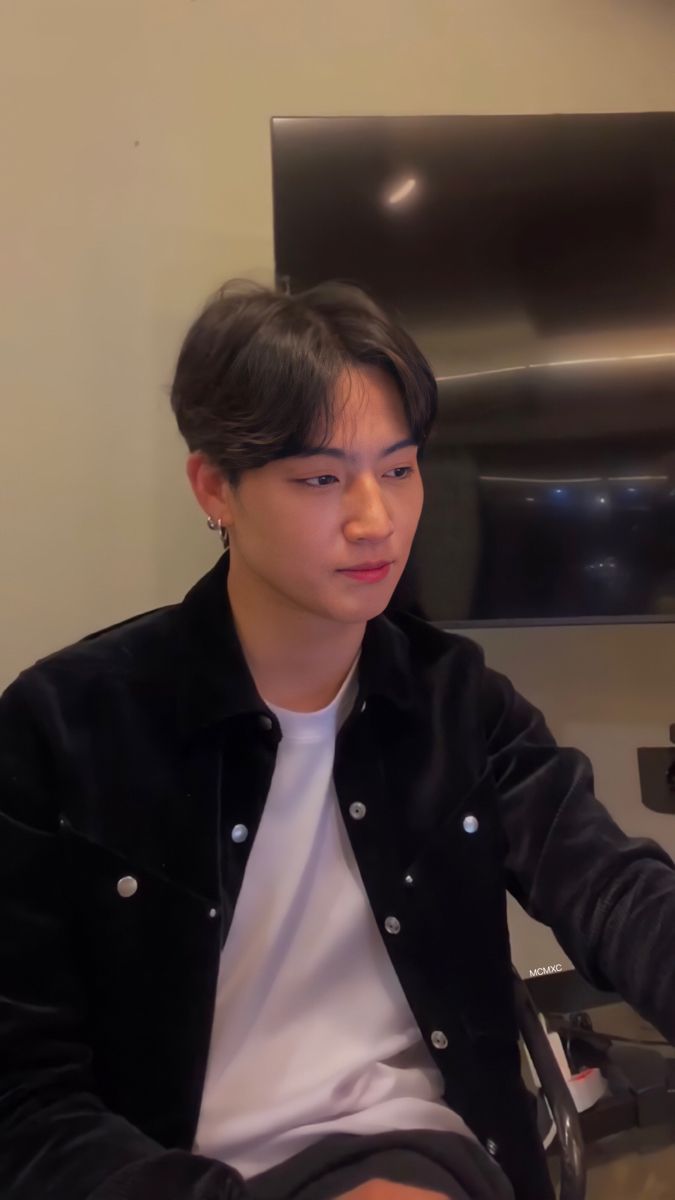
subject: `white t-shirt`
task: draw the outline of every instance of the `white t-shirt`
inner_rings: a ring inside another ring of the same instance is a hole
[[[299,713],[268,705],[277,714],[282,732],[274,774],[221,960],[209,1058],[194,1151],[231,1164],[247,1178],[288,1158],[320,1138],[336,1132],[367,1134],[399,1129],[447,1130],[473,1136],[463,1121],[442,1102],[443,1080],[425,1045],[388,956],[366,895],[339,809],[333,781],[335,734],[355,703],[357,661],[334,700],[319,712]]]

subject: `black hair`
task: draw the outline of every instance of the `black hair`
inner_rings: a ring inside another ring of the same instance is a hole
[[[335,422],[336,383],[344,371],[362,366],[378,366],[392,378],[398,387],[413,440],[422,451],[437,412],[437,388],[431,367],[409,334],[364,291],[348,283],[328,282],[292,295],[236,279],[218,290],[189,329],[179,354],[170,399],[180,430],[191,451],[201,450],[231,484],[237,485],[241,472],[328,442]]]

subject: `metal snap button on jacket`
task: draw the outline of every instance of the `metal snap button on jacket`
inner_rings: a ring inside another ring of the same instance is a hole
[[[387,916],[384,923],[385,929],[389,934],[394,935],[398,934],[401,928],[399,920],[394,916]]]
[[[468,814],[462,821],[464,831],[469,834],[473,834],[477,832],[479,825],[478,819],[472,814]]]
[[[261,715],[260,720],[260,724],[262,728],[268,731],[272,729],[273,725],[273,721],[269,716],[265,715]]]
[[[431,1041],[434,1048],[441,1050],[446,1049],[448,1045],[448,1041],[446,1036],[442,1030],[434,1030],[431,1035]]]
[[[356,801],[349,805],[349,815],[355,820],[361,820],[366,814],[366,806],[361,802]]]
[[[248,828],[243,824],[236,824],[231,831],[231,839],[236,843],[242,843],[248,838]]]
[[[130,898],[138,891],[138,882],[133,876],[126,876],[119,879],[117,886],[118,894],[123,898]]]

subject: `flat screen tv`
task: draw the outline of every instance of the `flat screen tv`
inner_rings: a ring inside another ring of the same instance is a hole
[[[439,384],[439,420],[422,462],[427,500],[408,568],[393,603],[409,606],[441,625],[675,620],[675,113],[477,117],[274,118],[272,125],[275,254],[278,283],[293,292],[333,278],[359,283],[405,323],[432,363]]]

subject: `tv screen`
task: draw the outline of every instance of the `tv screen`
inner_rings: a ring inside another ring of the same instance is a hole
[[[292,292],[335,278],[359,283],[402,320],[431,360],[439,385],[439,419],[424,456],[425,507],[408,568],[393,603],[413,608],[441,624],[675,619],[675,113],[487,117],[274,118],[272,125],[275,252],[278,282]]]

